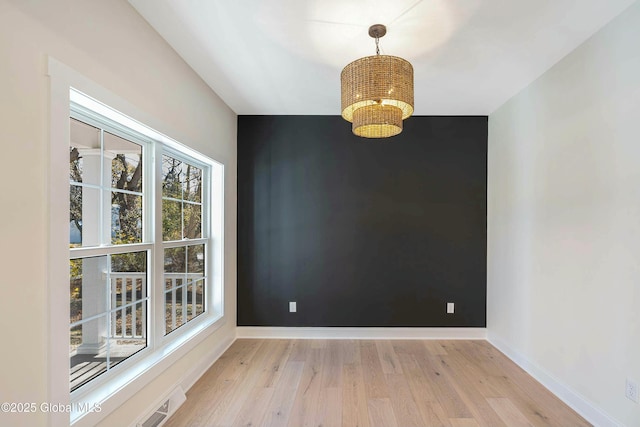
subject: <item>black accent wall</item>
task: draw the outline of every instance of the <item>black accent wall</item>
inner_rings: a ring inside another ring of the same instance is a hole
[[[391,326],[439,327],[448,326],[485,327],[486,318],[486,211],[487,117],[412,117],[405,121],[405,131],[396,137],[380,140],[365,140],[352,135],[350,125],[339,116],[238,116],[238,326]],[[446,302],[455,302],[456,314],[446,314]],[[297,313],[289,313],[288,301],[297,301]]]

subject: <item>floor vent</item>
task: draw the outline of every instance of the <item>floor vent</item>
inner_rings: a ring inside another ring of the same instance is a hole
[[[169,418],[186,400],[185,393],[181,387],[176,387],[169,397],[162,401],[158,407],[152,412],[148,414],[144,417],[144,421],[141,421],[136,424],[137,427],[161,427]]]

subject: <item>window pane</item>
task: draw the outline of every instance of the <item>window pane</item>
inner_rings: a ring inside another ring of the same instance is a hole
[[[184,324],[183,313],[183,289],[185,289],[184,285],[181,287],[176,289],[175,292],[176,296],[175,301],[175,326],[173,329],[180,327]]]
[[[165,335],[171,332],[175,328],[175,324],[173,323],[174,313],[174,309],[175,305],[174,302],[175,292],[169,291],[165,293]]]
[[[70,235],[69,234],[70,247],[91,246],[97,246],[101,244],[101,229],[99,225],[100,218],[99,217],[100,195],[101,191],[99,189],[83,187],[75,185],[70,185]]]
[[[182,285],[183,284],[185,275],[182,273],[165,273],[165,290],[170,290]]]
[[[119,254],[111,256],[111,335],[112,339],[110,343],[110,368],[140,350],[146,347],[147,298],[147,280],[146,276],[147,254],[144,250],[143,252]]]
[[[111,255],[111,272],[133,272],[142,273],[146,271],[146,251],[142,251],[140,252],[135,252]]]
[[[108,269],[109,255],[70,260],[70,324],[108,311],[114,308],[146,298],[146,252],[143,251],[110,256],[111,270]]]
[[[70,386],[71,392],[94,378],[107,371],[107,359],[106,348],[103,336],[100,336],[100,331],[104,329],[107,319],[106,315],[99,318],[91,320],[70,329]]]
[[[82,270],[83,262],[79,259],[71,259],[70,262],[70,323],[76,322],[82,319]]]
[[[70,358],[71,368],[70,385],[73,390],[143,348],[147,346],[146,330],[147,314],[147,251],[134,252],[70,260],[70,322],[72,326],[70,330]]]
[[[117,192],[112,192],[111,217],[111,244],[118,244],[138,243],[142,242],[142,196]]]
[[[205,309],[204,300],[205,302],[205,278],[196,282],[195,289],[195,314],[196,316],[203,313]]]
[[[185,169],[184,173],[185,179],[183,185],[183,189],[184,199],[187,200],[197,202],[201,202],[202,173],[201,169],[191,165],[184,163],[183,168]]]
[[[70,152],[70,177],[69,175],[70,182],[82,182],[83,159],[78,148],[72,146],[69,148]]]
[[[187,300],[185,303],[187,314],[187,322],[191,320],[194,316],[195,306],[195,300],[194,283],[190,282],[186,287],[187,291]]]
[[[183,299],[186,304],[185,292],[186,288],[184,285],[166,292],[165,293],[165,335],[171,332],[184,324],[183,313]]]
[[[189,239],[200,238],[202,235],[201,231],[202,225],[202,220],[201,216],[202,206],[197,204],[184,203],[184,229],[183,234],[185,238],[191,238]]]
[[[182,162],[169,156],[163,155],[162,160],[162,193],[163,197],[169,197],[178,199],[182,199],[182,182],[184,181],[183,176]]]
[[[200,278],[204,275],[205,260],[204,253],[204,245],[194,245],[187,247],[187,258],[188,262],[187,271],[189,273],[188,278],[189,281],[194,281]]]
[[[108,265],[108,256],[101,256],[81,259],[74,259],[70,260],[70,324],[100,314],[105,313],[108,309],[107,293],[108,285],[108,279],[105,273]]]
[[[182,240],[182,203],[163,199],[162,204],[162,219],[163,241]]]
[[[142,191],[142,146],[107,132],[104,132],[104,154],[107,159],[111,159],[111,187],[119,189],[140,192]]]
[[[97,128],[74,119],[70,119],[70,180],[76,182],[82,182],[95,185],[100,185],[100,167],[100,130]],[[90,168],[95,165],[99,166],[97,171],[85,171],[85,169]]]
[[[205,270],[205,245],[189,245],[189,246],[165,249],[165,271],[164,275],[165,285],[165,330],[167,334],[204,312],[204,283],[203,278]]]
[[[164,269],[165,273],[186,273],[186,267],[185,263],[186,259],[186,251],[185,247],[179,247],[175,248],[168,248],[164,250]]]
[[[74,185],[70,185],[70,234],[69,239],[70,247],[78,247],[82,245],[82,187]]]

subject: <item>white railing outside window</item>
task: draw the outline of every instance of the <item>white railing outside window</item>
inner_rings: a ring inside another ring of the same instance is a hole
[[[111,316],[111,327],[110,338],[146,338],[146,312],[147,308],[146,299],[147,295],[146,273],[142,272],[110,272]]]

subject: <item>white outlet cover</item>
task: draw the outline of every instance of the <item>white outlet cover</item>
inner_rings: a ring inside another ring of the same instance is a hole
[[[455,310],[455,304],[453,303],[447,303],[447,313],[449,314],[453,314]]]
[[[289,312],[296,312],[297,310],[297,306],[296,302],[289,302]]]

